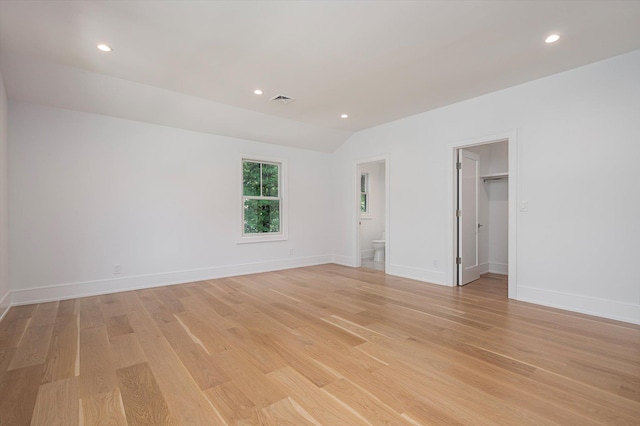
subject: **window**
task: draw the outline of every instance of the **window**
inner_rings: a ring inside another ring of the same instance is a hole
[[[259,159],[252,159],[242,158],[242,232],[243,242],[277,240],[286,238],[284,219],[284,188],[283,183],[284,162]]]
[[[360,191],[361,193],[360,200],[361,215],[369,215],[370,213],[369,202],[370,204],[369,195],[369,173],[361,173],[360,180]]]

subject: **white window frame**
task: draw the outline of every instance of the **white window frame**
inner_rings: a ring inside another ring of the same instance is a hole
[[[288,165],[286,159],[251,155],[241,155],[239,163],[239,190],[240,198],[238,203],[240,207],[239,217],[240,219],[240,237],[238,241],[239,244],[248,243],[288,240]],[[244,234],[244,203],[245,199],[280,199],[280,231],[276,233],[268,233]],[[243,189],[243,162],[248,161],[260,163],[275,164],[279,166],[279,176],[278,197],[268,197],[244,196]]]
[[[362,219],[371,219],[371,206],[370,191],[370,187],[369,172],[361,172],[360,175],[360,200],[364,193],[366,201],[365,206],[365,211],[362,211],[360,206],[360,215]],[[362,191],[362,176],[365,176],[365,192]]]

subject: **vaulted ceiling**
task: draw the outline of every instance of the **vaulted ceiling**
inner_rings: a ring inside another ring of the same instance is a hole
[[[10,99],[19,100],[241,138],[331,152],[354,132],[640,48],[640,1],[169,1],[25,1],[1,0],[0,5],[0,68]],[[279,93],[297,99],[286,105],[268,100]],[[545,38],[554,32],[562,37],[557,43],[545,44]],[[114,51],[107,54],[96,49],[98,42],[110,45]],[[260,97],[252,92],[260,88],[264,93]]]

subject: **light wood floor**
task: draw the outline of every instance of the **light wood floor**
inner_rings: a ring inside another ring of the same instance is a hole
[[[295,425],[424,424],[563,424],[640,424],[640,327],[507,300],[505,278],[490,275],[463,288],[448,288],[387,276],[377,271],[327,265],[12,308],[0,325],[0,425],[92,425],[103,424],[156,425],[291,424]]]

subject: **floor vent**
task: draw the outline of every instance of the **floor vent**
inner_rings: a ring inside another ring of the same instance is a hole
[[[270,101],[274,102],[278,102],[281,103],[285,105],[290,103],[294,101],[295,99],[285,95],[279,94],[270,99]]]

